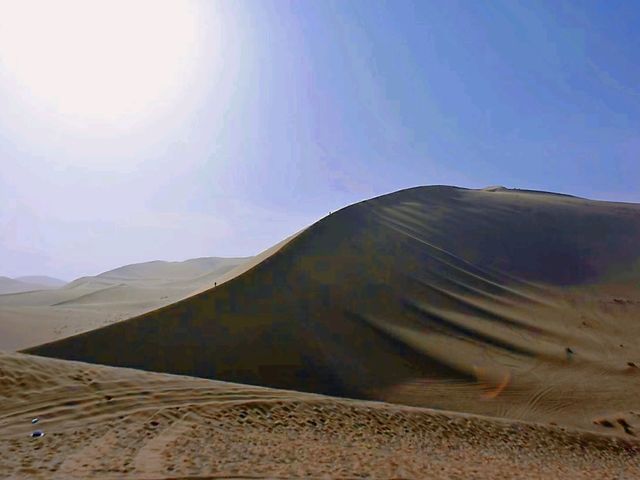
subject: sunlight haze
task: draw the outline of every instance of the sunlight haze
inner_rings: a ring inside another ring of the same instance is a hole
[[[610,8],[594,3],[578,11],[571,2],[540,2],[526,6],[512,2],[341,2],[71,1],[49,2],[0,0],[0,275],[49,275],[70,279],[130,263],[157,259],[178,260],[200,256],[251,256],[343,206],[376,195],[416,185],[443,184],[480,188],[490,185],[539,189],[609,200],[638,201],[640,108],[638,44],[633,33],[640,15],[630,2]]]

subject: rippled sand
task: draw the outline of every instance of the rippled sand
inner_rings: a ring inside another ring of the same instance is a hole
[[[516,478],[627,479],[640,478],[640,442],[613,435],[609,436],[549,426],[371,402],[348,400],[309,394],[27,356],[19,354],[0,354],[0,478],[299,478]],[[46,435],[35,440],[28,435],[35,429],[42,429]],[[35,425],[30,424],[35,416],[41,420]]]

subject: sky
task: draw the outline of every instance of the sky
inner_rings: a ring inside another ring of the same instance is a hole
[[[213,256],[252,256],[339,208],[367,198],[418,185],[443,184],[477,188],[493,185],[553,191],[604,200],[640,202],[640,6],[637,2],[477,1],[227,1],[49,2],[0,0],[0,276],[50,275],[69,280],[135,262]]]

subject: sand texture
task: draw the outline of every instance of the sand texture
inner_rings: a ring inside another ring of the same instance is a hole
[[[28,350],[40,355],[302,391],[548,423],[603,432],[615,432],[632,439],[640,434],[638,419],[632,412],[640,410],[640,205],[598,202],[563,195],[501,189],[469,190],[450,187],[421,187],[391,194],[347,207],[317,222],[251,268],[220,286],[145,315]]]
[[[640,479],[640,442],[617,435],[603,435],[548,426],[372,402],[347,400],[303,393],[50,359],[0,352],[0,478],[90,478],[111,479],[134,478],[311,478],[550,479]],[[29,438],[36,428],[46,433],[42,438]],[[31,422],[36,416],[40,421],[33,426]]]
[[[250,261],[250,258],[213,258],[207,257],[178,262],[155,261],[124,266],[95,276],[79,278],[61,287],[49,280],[47,289],[31,286],[21,293],[0,295],[0,349],[13,350],[25,348],[93,329],[141,314],[175,302],[204,289],[209,289],[240,266]],[[27,277],[28,281],[46,283],[46,277]]]

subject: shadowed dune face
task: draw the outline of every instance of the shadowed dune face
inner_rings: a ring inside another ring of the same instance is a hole
[[[560,423],[602,430],[596,419],[615,413],[629,415],[640,396],[640,371],[628,363],[640,364],[640,308],[640,206],[590,201],[566,196],[499,189],[482,191],[423,186],[352,205],[316,223],[252,269],[221,286],[140,317],[29,350],[41,355],[345,396]]]

